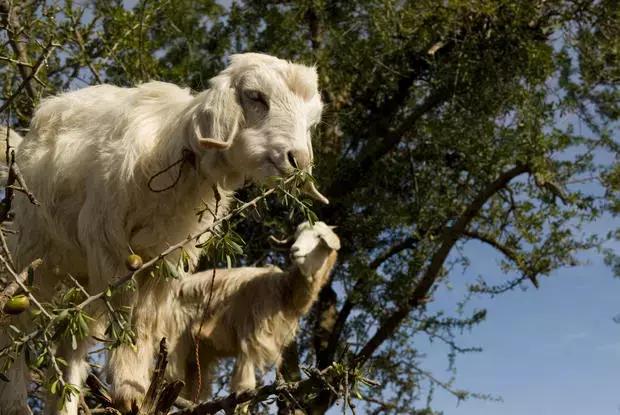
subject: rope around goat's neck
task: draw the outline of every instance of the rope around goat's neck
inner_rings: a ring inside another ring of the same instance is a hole
[[[191,151],[187,149],[183,149],[181,158],[173,163],[162,170],[151,176],[147,183],[148,189],[155,193],[160,193],[172,189],[179,181],[181,177],[183,168],[186,163],[191,163],[196,169],[196,155]],[[180,164],[177,175],[175,179],[172,184],[163,188],[159,189],[154,188],[152,185],[153,180],[177,166]]]

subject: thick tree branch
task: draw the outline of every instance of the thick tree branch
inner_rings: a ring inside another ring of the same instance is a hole
[[[329,336],[328,344],[317,354],[318,366],[320,368],[327,367],[334,360],[337,347],[345,324],[350,314],[357,303],[356,296],[364,292],[370,283],[367,279],[359,278],[356,282],[338,313]],[[380,254],[368,264],[368,269],[375,270],[379,267],[386,261],[402,252],[415,246],[421,239],[418,235],[408,237],[393,245]],[[420,232],[425,234],[428,232]]]
[[[313,340],[315,351],[317,358],[317,368],[322,369],[330,365],[334,359],[333,353],[329,353],[330,349],[330,342],[331,338],[335,332],[340,334],[342,327],[336,327],[338,315],[337,307],[338,297],[331,284],[325,286],[321,291],[316,306],[316,318],[313,333]]]
[[[321,42],[322,32],[318,16],[314,8],[315,7],[310,6],[307,10],[304,16],[308,25],[310,41],[313,52],[319,50],[321,46]]]
[[[296,339],[283,350],[281,362],[278,368],[278,376],[285,382],[293,382],[302,380],[300,365],[299,367],[299,352]],[[291,399],[287,400],[283,399],[277,401],[278,408],[277,415],[291,415],[296,413],[296,409],[299,404]]]
[[[520,175],[531,171],[529,165],[518,163],[517,165],[499,176],[496,180],[488,184],[474,199],[467,207],[452,226],[448,227],[442,234],[440,238],[442,244],[432,257],[430,263],[418,283],[408,301],[386,318],[372,337],[355,357],[355,363],[364,364],[374,353],[398,328],[411,311],[423,304],[425,299],[439,276],[441,270],[446,259],[454,245],[463,234],[469,224],[479,212],[487,201],[500,190],[507,186],[510,181]]]
[[[165,337],[160,342],[160,347],[157,361],[155,369],[153,373],[152,380],[139,411],[137,415],[166,415],[180,392],[184,384],[180,381],[174,382],[170,384],[166,384],[165,379],[165,374],[168,361],[168,352]]]
[[[379,109],[381,116],[369,124],[369,128],[366,133],[366,137],[376,137],[377,139],[370,140],[366,146],[356,158],[350,164],[339,170],[338,181],[334,181],[328,189],[326,193],[330,195],[335,195],[340,199],[354,190],[366,177],[372,166],[379,160],[395,148],[407,134],[411,134],[416,123],[425,115],[443,103],[450,95],[450,91],[442,89],[432,92],[424,101],[414,108],[406,119],[395,130],[393,127],[394,115],[405,103],[409,96],[409,90],[417,78],[416,73],[400,80],[398,88],[399,93],[394,97],[390,101],[386,106]],[[338,209],[335,203],[323,209],[329,213]]]
[[[21,83],[12,95],[8,97],[0,108],[0,113],[10,106],[13,101],[21,92],[25,88],[30,99],[34,102],[36,97],[29,94],[34,93],[31,81],[36,77],[39,71],[43,66],[54,49],[58,45],[52,42],[50,42],[45,48],[37,61],[32,68],[27,68],[29,71],[27,76],[23,78]]]
[[[24,87],[29,98],[34,101],[36,96],[36,90],[31,80],[35,72],[34,68],[29,64],[30,60],[24,43],[20,36],[22,29],[19,19],[19,13],[20,9],[19,2],[12,2],[8,0],[0,0],[0,20],[6,28],[9,42],[16,56],[18,61],[24,63],[17,66],[24,81]]]
[[[221,411],[228,413],[232,413],[237,406],[253,401],[263,401],[272,396],[303,394],[304,395],[329,388],[331,384],[339,382],[338,375],[333,367],[331,366],[322,371],[316,371],[308,378],[300,381],[287,383],[275,382],[271,384],[263,386],[253,390],[244,391],[240,393],[233,393],[227,396],[198,404],[192,407],[175,412],[171,415],[204,415],[215,414]]]
[[[6,128],[6,137],[4,138],[6,142],[6,157],[8,168],[8,173],[7,182],[3,198],[0,202],[0,224],[8,219],[11,208],[14,191],[19,191],[23,193],[29,198],[30,202],[36,206],[38,206],[39,202],[27,186],[22,174],[15,160],[15,148],[10,143],[10,130],[8,126]],[[3,247],[7,254],[9,260],[12,264],[12,258],[6,247],[3,234],[2,237],[2,241]],[[20,186],[18,187],[14,186],[16,182]]]

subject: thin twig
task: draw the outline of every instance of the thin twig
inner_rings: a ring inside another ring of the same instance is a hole
[[[19,61],[27,63],[29,60],[27,49],[25,45],[19,38],[23,33],[18,13],[19,9],[8,0],[0,0],[0,13],[5,15],[1,21],[7,34],[9,42]],[[35,100],[36,92],[30,81],[36,66],[19,65],[18,68],[23,80],[19,90],[25,88],[28,96],[31,100]]]
[[[51,321],[52,317],[49,313],[33,295],[23,282],[21,280],[19,275],[13,269],[8,262],[6,258],[2,255],[0,255],[0,259],[15,281],[18,286],[25,292],[31,302]],[[36,259],[33,264],[38,261],[41,261]],[[27,276],[27,269],[26,271],[25,271]]]
[[[0,61],[4,61],[16,64],[21,66],[25,66],[31,68],[33,67],[33,65],[27,62],[24,62],[7,57],[3,56],[0,56]]]
[[[85,60],[87,66],[98,84],[102,84],[103,82],[97,70],[95,69],[93,64],[86,49],[83,37],[78,29],[78,24],[75,20],[75,16],[73,15],[73,11],[72,9],[70,15],[72,30],[75,36],[75,40]]]
[[[30,84],[30,80],[36,75],[48,58],[56,46],[57,47],[61,45],[50,42],[45,49],[33,67],[31,72],[22,82],[11,96],[7,97],[5,101],[1,107],[0,105],[0,113],[4,111],[8,107],[12,104],[13,100],[17,97],[26,86]]]
[[[2,245],[2,249],[10,265],[14,270],[16,267],[7,243],[6,238],[4,234],[4,230],[0,228],[0,241]],[[1,306],[0,309],[2,308]]]
[[[15,178],[20,185],[21,189],[17,189],[26,194],[30,202],[35,206],[39,206],[40,204],[32,192],[28,188],[26,184],[22,174],[18,166],[15,161],[14,156],[10,167],[13,171]]]

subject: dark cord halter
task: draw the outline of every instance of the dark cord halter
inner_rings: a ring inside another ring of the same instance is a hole
[[[195,154],[191,151],[187,149],[183,149],[181,158],[173,163],[162,170],[151,176],[147,184],[148,188],[153,192],[158,193],[166,191],[172,188],[179,182],[182,172],[184,166],[186,162],[191,164],[195,166]],[[159,189],[152,187],[152,183],[156,178],[172,169],[178,165],[180,165],[177,176],[172,184],[166,187]]]

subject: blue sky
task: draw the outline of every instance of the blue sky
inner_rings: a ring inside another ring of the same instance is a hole
[[[488,402],[476,400],[461,402],[458,406],[455,398],[443,391],[436,391],[433,407],[444,411],[446,415],[527,414],[539,415],[552,414],[620,414],[620,326],[611,319],[620,312],[620,280],[614,278],[599,256],[587,255],[591,263],[585,266],[561,270],[542,280],[540,290],[528,287],[526,292],[518,290],[491,299],[480,298],[472,302],[473,307],[485,307],[489,311],[486,321],[461,337],[460,344],[470,346],[483,346],[484,352],[458,357],[456,387],[503,397],[503,402]],[[471,255],[472,265],[462,280],[469,280],[478,275],[498,275],[495,255],[485,247],[472,243],[467,249]],[[444,349],[436,344],[424,347],[428,354],[425,365],[439,376],[449,377]],[[437,305],[450,309],[460,298],[459,290],[441,289],[437,297]],[[618,227],[618,222],[606,221],[598,226]]]
[[[620,313],[620,281],[604,263],[601,255],[593,251],[580,254],[579,258],[584,264],[576,267],[559,269],[548,277],[539,278],[540,288],[536,289],[528,282],[524,290],[518,289],[492,298],[479,296],[470,302],[468,309],[488,309],[486,321],[460,337],[459,346],[481,346],[484,350],[480,353],[462,355],[457,359],[455,388],[502,397],[502,402],[471,400],[458,403],[456,398],[444,391],[436,390],[432,407],[449,415],[545,415],[620,414],[620,325],[612,320]],[[471,261],[469,268],[460,275],[456,272],[451,274],[452,290],[440,287],[432,309],[454,310],[456,303],[462,300],[465,284],[483,275],[489,283],[498,284],[509,279],[498,267],[500,255],[489,247],[473,241],[466,245],[463,252]],[[446,381],[452,375],[447,369],[446,349],[440,345],[427,343],[421,346],[428,356],[422,366]],[[606,216],[582,228],[584,235],[595,233],[604,236],[607,232],[620,227],[620,219]],[[557,119],[556,127],[565,128],[571,123],[580,134],[593,138],[593,133],[573,115]],[[586,193],[602,195],[601,187],[593,183],[571,187]],[[611,154],[597,150],[594,161],[603,164],[614,163]],[[620,242],[610,241],[605,246],[619,253]],[[577,152],[572,150],[563,155],[563,159],[575,158]],[[611,126],[617,137],[619,125]]]
[[[558,270],[548,277],[539,278],[540,286],[538,290],[528,283],[525,292],[518,289],[494,298],[478,297],[469,304],[469,308],[486,308],[488,312],[486,321],[461,337],[459,344],[463,346],[480,346],[484,349],[482,353],[462,355],[457,360],[456,388],[494,395],[502,398],[501,402],[470,400],[458,403],[453,396],[443,391],[436,392],[432,407],[449,415],[511,415],[515,414],[545,415],[620,414],[620,325],[612,320],[620,313],[620,281],[604,263],[601,255],[595,252],[586,252],[578,256],[584,265]],[[469,242],[463,251],[471,259],[471,265],[463,275],[450,279],[456,288],[450,291],[443,286],[438,292],[435,308],[452,310],[462,297],[464,285],[481,275],[495,284],[508,279],[498,268],[499,254],[488,247],[476,242]],[[444,374],[448,378],[446,353],[436,344],[426,344],[423,348],[427,352],[426,369],[430,369],[437,375]],[[609,231],[620,228],[620,219],[607,215],[583,228],[583,233],[604,235]],[[591,138],[595,135],[573,115],[556,118],[556,126],[563,129],[572,124],[578,133]],[[570,188],[592,194],[603,195],[599,185],[588,183]],[[614,162],[613,155],[598,150],[595,154],[595,162],[607,165]],[[614,241],[604,245],[616,252],[620,252],[620,242]],[[620,127],[617,123],[609,126],[617,141]],[[563,159],[575,158],[576,149],[561,155]]]

